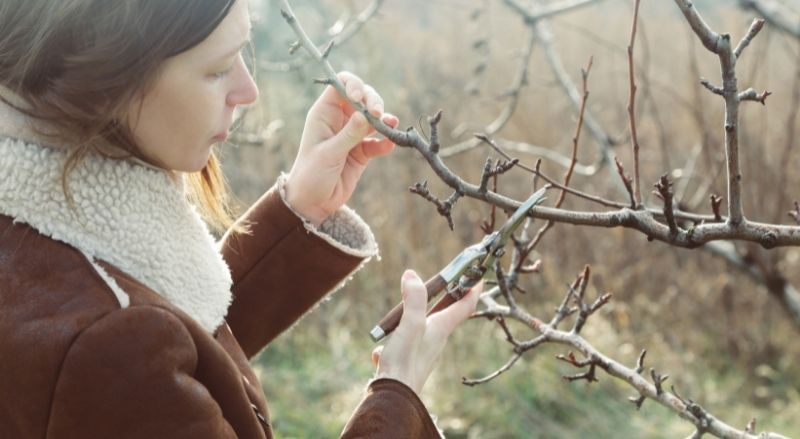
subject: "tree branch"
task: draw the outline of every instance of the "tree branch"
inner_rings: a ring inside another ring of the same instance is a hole
[[[800,15],[780,2],[775,0],[739,0],[739,4],[742,8],[747,9],[754,10],[771,24],[796,38],[800,38]]]
[[[357,35],[372,18],[377,15],[385,0],[373,0],[361,12],[356,15],[354,19],[343,25],[340,31],[333,34],[332,38],[323,47],[327,46],[332,43],[338,47],[342,45]],[[262,70],[277,72],[288,72],[298,69],[310,60],[304,57],[300,57],[285,61],[272,61],[266,60],[259,62],[259,66]]]
[[[715,417],[697,404],[678,395],[673,388],[672,392],[664,391],[662,384],[667,377],[651,369],[650,376],[653,382],[649,382],[642,374],[644,367],[644,351],[640,354],[636,369],[631,369],[600,352],[576,331],[567,332],[556,329],[553,324],[547,324],[515,306],[489,308],[480,312],[480,317],[515,319],[540,334],[529,341],[519,341],[515,339],[514,354],[511,360],[499,369],[486,377],[476,380],[464,379],[465,383],[473,385],[488,381],[500,375],[516,363],[522,353],[536,348],[546,343],[562,344],[578,351],[586,360],[578,360],[572,351],[566,356],[559,356],[558,358],[577,367],[590,367],[590,371],[564,378],[570,381],[585,379],[590,382],[596,380],[594,369],[600,368],[610,375],[630,385],[640,394],[640,398],[632,398],[637,406],[641,406],[641,398],[647,398],[657,402],[691,423],[700,431],[722,438],[763,439],[789,439],[776,433],[764,432],[757,436],[750,432],[738,430]],[[567,292],[567,297],[576,297],[574,290],[581,287],[579,281]],[[585,279],[586,271],[577,278]]]
[[[737,88],[737,79],[735,69],[737,58],[764,24],[756,20],[751,26],[746,36],[734,51],[731,46],[730,35],[726,34],[718,34],[709,27],[699,14],[690,0],[674,0],[693,30],[705,47],[719,57],[723,81],[722,94],[725,99],[725,135],[728,183],[728,222],[737,225],[745,221],[741,200],[741,183],[742,179],[739,162],[739,126],[738,113],[740,100]]]
[[[635,109],[635,98],[637,89],[635,81],[634,60],[634,48],[637,25],[640,0],[635,0],[634,7],[634,12],[631,30],[630,42],[627,49],[629,73],[629,101],[628,106],[629,126],[631,134],[632,151],[634,172],[633,181],[633,208],[638,209],[642,202],[640,184],[639,161],[639,151],[640,147],[636,128]]]

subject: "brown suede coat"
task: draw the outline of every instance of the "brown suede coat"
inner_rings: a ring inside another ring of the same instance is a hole
[[[275,188],[263,196],[242,218],[252,224],[253,235],[224,240],[222,254],[232,272],[234,299],[225,323],[213,334],[206,332],[197,322],[150,289],[109,264],[100,263],[130,297],[130,307],[121,309],[111,290],[79,251],[0,214],[0,437],[17,439],[36,438],[60,439],[73,438],[264,438],[273,436],[267,402],[260,383],[247,361],[296,321],[360,263],[360,259],[343,253],[303,227],[302,222],[284,204]],[[370,382],[365,396],[342,433],[343,437],[405,438],[440,437],[418,395],[397,380],[382,379]]]

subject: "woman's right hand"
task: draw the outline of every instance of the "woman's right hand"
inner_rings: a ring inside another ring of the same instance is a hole
[[[482,290],[482,282],[473,287],[466,296],[443,310],[426,317],[427,307],[427,292],[422,279],[413,270],[406,270],[402,277],[401,286],[403,301],[403,313],[400,323],[388,340],[385,346],[379,346],[372,352],[372,362],[377,365],[376,378],[391,378],[402,382],[419,394],[425,382],[438,361],[449,336],[456,326],[468,318],[475,310],[479,296]]]

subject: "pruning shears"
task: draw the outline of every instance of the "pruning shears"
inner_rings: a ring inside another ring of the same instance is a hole
[[[462,298],[472,287],[478,283],[493,266],[495,259],[502,256],[506,244],[515,231],[523,222],[532,208],[543,201],[547,187],[543,187],[533,194],[517,209],[501,228],[486,236],[480,242],[467,247],[440,271],[425,283],[429,303],[441,290],[446,290],[446,294],[428,311],[429,315],[447,307]],[[403,303],[396,305],[371,331],[370,335],[375,342],[379,341],[393,331],[399,323],[403,312]]]

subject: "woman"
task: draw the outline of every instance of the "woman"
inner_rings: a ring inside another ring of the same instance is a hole
[[[377,251],[373,236],[362,220],[345,205],[369,159],[390,153],[391,141],[366,138],[374,130],[329,86],[309,111],[295,165],[234,224],[228,217],[221,174],[212,146],[225,140],[236,107],[255,102],[258,91],[240,53],[249,36],[249,15],[246,0],[69,0],[3,0],[0,9],[0,273],[0,435],[11,438],[260,438],[272,436],[265,395],[248,361]],[[372,353],[378,372],[342,434],[347,437],[434,437],[439,435],[418,395],[450,332],[474,310],[479,288],[453,307],[425,319],[425,289],[419,277],[407,270],[400,285],[406,314],[383,350]],[[382,98],[355,75],[341,73],[349,96],[392,127],[399,119],[384,112]],[[229,229],[217,244],[206,226]]]

